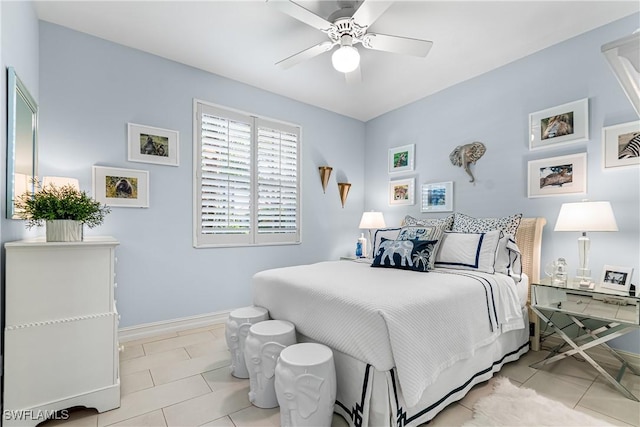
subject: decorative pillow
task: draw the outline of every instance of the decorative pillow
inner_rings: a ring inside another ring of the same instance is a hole
[[[430,261],[434,254],[434,245],[436,242],[432,240],[388,240],[382,237],[380,247],[373,260],[372,267],[387,267],[417,271],[422,272],[428,272]]]
[[[440,267],[456,269],[472,270],[490,273],[495,273],[495,264],[496,252],[501,234],[503,234],[499,229],[484,233],[469,233],[445,232],[435,259],[435,266]]]
[[[445,231],[443,226],[431,225],[425,225],[421,226],[406,226],[401,229],[395,240],[431,240],[435,241],[433,249],[433,253],[436,254],[440,243],[439,243]],[[428,269],[434,269],[435,256],[431,256]]]
[[[496,230],[501,230],[508,234],[515,236],[523,214],[517,214],[500,218],[476,218],[460,213],[455,212],[454,216],[453,225],[450,231],[469,233],[481,233]]]
[[[374,235],[372,245],[373,243],[373,247],[372,256],[375,258],[383,238],[387,240],[395,240],[398,236],[401,229],[399,226],[395,228],[389,228],[377,229]]]
[[[509,234],[503,233],[499,241],[495,261],[495,272],[508,275],[515,279],[516,282],[520,282],[522,275],[522,269],[521,254],[513,236]]]
[[[402,226],[424,226],[429,225],[442,226],[443,230],[447,231],[451,230],[454,220],[454,214],[450,214],[450,215],[444,218],[430,218],[418,219],[411,216],[407,215],[402,222]]]

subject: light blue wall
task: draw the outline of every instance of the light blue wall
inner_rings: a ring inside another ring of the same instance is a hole
[[[0,6],[1,14],[1,27],[0,60],[2,64],[0,83],[2,96],[1,101],[2,107],[0,160],[3,167],[0,176],[0,210],[1,214],[0,225],[0,241],[3,243],[7,241],[20,239],[30,232],[25,231],[24,222],[6,219],[6,164],[7,148],[6,143],[7,131],[6,124],[7,116],[6,112],[7,100],[7,67],[12,66],[21,80],[28,89],[34,99],[39,103],[39,56],[38,21],[33,3],[20,1],[10,2],[2,1]]]
[[[639,18],[636,14],[544,50],[369,121],[366,125],[365,178],[366,182],[365,209],[383,210],[388,224],[397,224],[406,213],[418,216],[442,216],[434,214],[420,214],[419,195],[411,208],[387,205],[387,154],[390,147],[416,143],[416,173],[401,176],[415,176],[417,185],[427,182],[454,181],[454,210],[478,217],[507,215],[520,212],[528,216],[542,216],[548,220],[543,237],[542,266],[560,256],[566,257],[572,272],[578,265],[577,233],[554,233],[553,229],[561,203],[579,201],[586,197],[591,200],[609,200],[612,204],[620,231],[616,233],[591,233],[591,266],[594,277],[599,278],[604,264],[627,266],[635,268],[633,283],[640,284],[640,183],[638,167],[605,171],[602,167],[602,127],[639,120],[601,52],[601,45],[632,33],[638,26]],[[528,151],[528,113],[577,100],[589,97],[589,141],[552,149]],[[587,151],[588,159],[587,194],[527,199],[527,161]],[[448,156],[455,146],[481,140],[486,146],[488,151],[473,169],[477,183],[472,184],[462,169],[451,165]],[[618,340],[617,346],[640,354],[640,333],[630,338]]]
[[[122,242],[118,251],[117,290],[118,308],[122,316],[121,327],[215,312],[250,304],[250,278],[256,272],[264,269],[338,258],[355,248],[364,194],[364,166],[363,161],[364,123],[357,121],[228,79],[52,24],[40,22],[40,74],[41,78],[40,173],[79,177],[82,190],[91,191],[91,167],[95,164],[150,171],[150,209],[114,208],[103,225],[86,233],[113,235]],[[302,245],[246,248],[193,249],[192,244],[192,137],[193,97],[268,117],[299,124],[302,128]],[[180,134],[180,167],[127,162],[127,122],[177,130]],[[335,176],[343,177],[353,184],[345,208],[341,207]],[[326,164],[335,168],[325,195],[321,186],[317,167]]]

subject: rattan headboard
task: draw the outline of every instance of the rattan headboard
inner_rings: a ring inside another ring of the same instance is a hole
[[[542,236],[543,228],[546,223],[546,219],[541,217],[536,218],[522,218],[516,234],[516,242],[521,252],[523,268],[523,272],[527,274],[530,283],[539,283],[540,279],[541,249]],[[530,300],[530,290],[528,300]]]

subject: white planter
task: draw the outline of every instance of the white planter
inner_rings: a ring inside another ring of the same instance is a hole
[[[75,220],[51,220],[46,222],[46,242],[78,242],[83,240],[83,223]]]

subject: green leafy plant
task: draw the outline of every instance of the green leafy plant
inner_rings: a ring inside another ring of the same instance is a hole
[[[89,197],[86,193],[77,189],[70,185],[61,186],[49,185],[40,188],[36,182],[38,189],[35,193],[28,192],[21,195],[16,199],[15,204],[18,217],[27,221],[26,227],[41,226],[48,220],[73,220],[81,222],[91,228],[102,224],[106,215],[110,212],[110,208]]]

